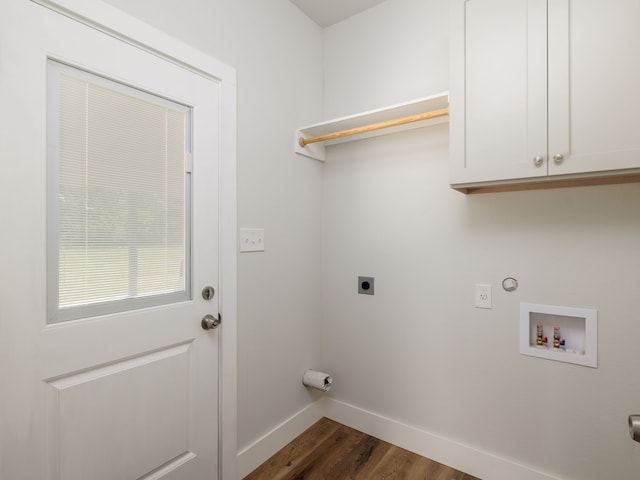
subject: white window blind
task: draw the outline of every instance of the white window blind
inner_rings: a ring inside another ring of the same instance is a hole
[[[185,300],[189,297],[188,179],[185,167],[189,121],[188,108],[131,88],[50,61],[50,144],[58,148],[50,148],[50,178],[49,237],[50,322],[55,322]]]

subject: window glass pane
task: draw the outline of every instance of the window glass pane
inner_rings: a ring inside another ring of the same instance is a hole
[[[50,124],[50,143],[59,147],[50,149],[51,190],[49,212],[49,255],[57,258],[57,262],[49,261],[49,279],[58,284],[50,287],[50,321],[58,321],[184,300],[189,297],[189,252],[187,199],[189,180],[185,168],[190,110],[186,107],[50,61]]]

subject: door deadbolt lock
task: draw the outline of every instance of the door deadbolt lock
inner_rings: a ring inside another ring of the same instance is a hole
[[[202,318],[201,325],[204,330],[208,330],[215,329],[218,327],[221,322],[221,318],[217,318],[210,314],[207,314]]]
[[[203,288],[202,293],[202,297],[206,300],[212,300],[215,294],[215,289],[211,286],[207,286]]]

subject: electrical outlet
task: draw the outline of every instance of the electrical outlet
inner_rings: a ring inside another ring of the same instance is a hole
[[[479,308],[492,309],[491,284],[475,284],[475,307]]]
[[[265,250],[264,245],[264,229],[260,228],[241,228],[240,231],[239,242],[240,240],[240,252],[257,252]]]
[[[374,277],[358,276],[358,294],[374,295]]]

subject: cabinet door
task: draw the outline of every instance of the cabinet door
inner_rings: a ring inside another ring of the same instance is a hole
[[[546,0],[452,0],[451,74],[450,96],[451,106],[451,184],[459,184],[547,176],[547,63]],[[536,156],[542,159],[535,163]]]
[[[599,0],[549,0],[549,153],[551,157],[560,153],[564,158],[549,162],[549,174],[566,174],[640,168],[640,136],[638,132],[638,120],[640,116],[640,64],[638,60],[640,5],[639,0],[610,0],[606,2]]]

